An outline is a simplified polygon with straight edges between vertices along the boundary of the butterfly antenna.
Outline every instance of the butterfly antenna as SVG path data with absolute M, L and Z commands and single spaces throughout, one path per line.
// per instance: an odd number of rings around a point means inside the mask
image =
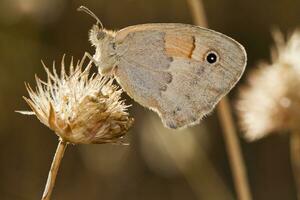
M 86 13 L 95 19 L 96 19 L 98 25 L 99 24 L 101 27 L 101 29 L 104 29 L 103 25 L 101 21 L 99 19 L 91 10 L 84 6 L 80 6 L 77 10 L 78 11 L 82 11 Z

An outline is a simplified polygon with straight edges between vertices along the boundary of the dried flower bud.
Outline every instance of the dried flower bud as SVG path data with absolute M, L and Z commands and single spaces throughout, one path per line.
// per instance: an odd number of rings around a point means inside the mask
M 61 64 L 61 71 L 60 76 L 56 73 L 55 65 L 53 65 L 53 73 L 43 64 L 48 76 L 47 82 L 44 82 L 37 77 L 36 78 L 37 87 L 35 92 L 27 83 L 26 86 L 30 98 L 23 97 L 31 108 L 33 112 L 19 112 L 23 114 L 34 114 L 44 124 L 54 131 L 60 137 L 64 140 L 76 144 L 105 143 L 111 143 L 120 142 L 120 138 L 126 133 L 133 123 L 133 118 L 128 117 L 127 106 L 120 99 L 122 90 L 112 84 L 113 79 L 96 74 L 90 74 L 91 63 L 84 69 L 82 69 L 84 58 L 74 66 L 71 60 L 69 74 L 65 73 L 64 57 Z
M 241 124 L 246 133 L 246 137 L 250 140 L 259 139 L 267 134 L 284 130 L 300 130 L 300 126 L 299 122 L 300 116 L 300 39 L 300 32 L 295 32 L 285 44 L 282 35 L 278 33 L 275 35 L 276 45 L 276 54 L 273 54 L 272 64 L 268 65 L 263 65 L 253 73 L 250 75 L 248 80 L 249 86 L 242 89 L 240 93 L 240 97 L 238 103 L 238 110 Z

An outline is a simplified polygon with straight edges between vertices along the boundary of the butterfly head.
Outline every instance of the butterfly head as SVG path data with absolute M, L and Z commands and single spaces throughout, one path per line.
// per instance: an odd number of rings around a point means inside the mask
M 110 71 L 115 65 L 116 60 L 114 56 L 115 56 L 114 42 L 113 41 L 115 33 L 113 31 L 109 31 L 105 29 L 104 29 L 103 25 L 97 16 L 91 11 L 87 8 L 83 6 L 78 7 L 78 11 L 82 11 L 88 14 L 94 18 L 95 20 L 96 18 L 96 23 L 91 29 L 89 33 L 89 39 L 91 43 L 96 49 L 95 55 L 93 57 L 96 62 L 95 64 L 99 67 L 100 74 L 104 74 Z
M 114 33 L 105 29 L 100 26 L 98 25 L 100 24 L 94 24 L 89 33 L 89 39 L 92 45 L 96 47 L 97 48 L 100 44 L 100 47 L 103 43 L 110 42 L 112 40 Z
M 104 28 L 102 23 L 96 15 L 90 10 L 86 7 L 85 6 L 81 6 L 76 10 L 81 11 L 82 11 L 86 13 L 92 17 L 96 20 L 96 24 L 94 25 L 90 31 L 89 38 L 92 44 L 92 45 L 97 46 L 97 44 L 102 42 L 104 40 L 108 38 L 109 34 L 110 33 L 106 30 Z

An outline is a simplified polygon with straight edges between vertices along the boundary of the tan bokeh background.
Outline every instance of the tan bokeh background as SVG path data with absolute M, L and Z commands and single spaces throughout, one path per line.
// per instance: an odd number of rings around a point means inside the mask
M 79 59 L 85 51 L 94 52 L 87 39 L 87 32 L 95 20 L 75 10 L 81 5 L 85 5 L 94 11 L 108 29 L 118 29 L 130 25 L 151 22 L 171 22 L 192 23 L 191 15 L 185 0 L 29 0 L 1 0 L 0 7 L 0 200 L 28 200 L 41 198 L 48 172 L 57 143 L 57 137 L 34 117 L 21 116 L 13 111 L 28 108 L 22 98 L 26 94 L 24 81 L 34 84 L 34 74 L 45 77 L 40 59 L 50 66 L 53 60 L 59 61 L 64 53 Z M 64 157 L 52 198 L 58 200 L 104 199 L 109 200 L 125 199 L 136 200 L 158 199 L 167 200 L 236 199 L 231 173 L 219 123 L 215 112 L 208 117 L 199 126 L 176 133 L 164 128 L 156 115 L 135 103 L 125 95 L 129 104 L 133 104 L 129 111 L 137 121 L 126 139 L 132 144 L 128 146 L 108 145 L 91 145 L 69 146 Z M 269 50 L 272 43 L 270 30 L 278 26 L 285 34 L 300 26 L 300 0 L 256 0 L 252 1 L 236 0 L 203 0 L 209 26 L 238 40 L 247 48 L 249 60 L 248 66 L 241 83 L 259 60 L 269 58 Z M 248 172 L 251 190 L 255 200 L 297 199 L 289 162 L 289 154 L 288 135 L 275 135 L 253 143 L 247 143 L 241 137 L 241 143 Z M 230 94 L 231 102 L 235 100 L 238 85 Z

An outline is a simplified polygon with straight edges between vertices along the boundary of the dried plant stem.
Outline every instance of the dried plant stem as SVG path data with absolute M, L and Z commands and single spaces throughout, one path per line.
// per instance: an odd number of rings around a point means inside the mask
M 300 200 L 300 134 L 298 131 L 293 133 L 290 136 L 290 156 L 292 168 L 294 179 L 296 186 L 297 192 L 297 196 L 298 200 Z
M 243 200 L 248 200 L 252 199 L 251 196 L 247 178 L 246 173 L 246 169 L 243 160 L 238 138 L 231 113 L 231 111 L 228 98 L 225 96 L 220 102 L 218 106 L 218 112 L 221 123 L 223 130 L 224 138 L 226 146 L 230 161 L 231 169 L 234 179 L 235 188 L 238 196 L 238 199 Z M 208 26 L 205 14 L 203 5 L 202 0 L 187 0 L 194 20 L 194 24 L 201 26 L 206 27 Z
M 67 142 L 62 139 L 60 139 L 52 163 L 48 176 L 47 181 L 42 198 L 42 200 L 50 200 L 51 196 L 55 183 L 56 178 L 60 164 L 64 154 L 65 150 L 67 146 Z
M 202 0 L 187 0 L 187 2 L 191 11 L 192 16 L 195 24 L 204 27 L 208 27 L 207 19 L 206 18 L 204 9 L 203 5 Z
M 251 196 L 247 178 L 245 165 L 244 164 L 240 147 L 239 142 L 234 125 L 232 115 L 231 115 L 229 102 L 227 97 L 224 97 L 222 101 L 218 104 L 218 114 L 223 128 L 224 138 L 225 143 L 230 160 L 231 170 L 233 174 L 234 181 L 235 187 L 238 197 L 238 199 L 243 200 L 248 200 L 252 199 Z

